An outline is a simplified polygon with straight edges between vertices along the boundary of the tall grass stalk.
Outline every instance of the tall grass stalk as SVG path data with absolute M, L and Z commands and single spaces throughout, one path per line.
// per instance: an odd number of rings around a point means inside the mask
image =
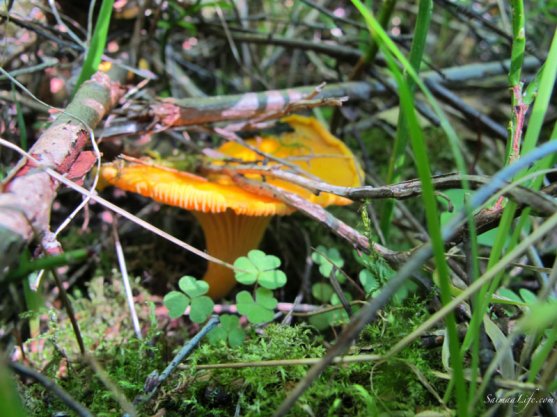
M 409 61 L 415 71 L 419 72 L 423 58 L 432 12 L 432 0 L 421 0 L 419 4 L 417 19 L 409 57 Z M 409 134 L 404 112 L 400 111 L 398 117 L 396 134 L 393 149 L 389 163 L 386 181 L 387 184 L 398 182 L 401 177 L 401 170 L 405 161 L 405 152 L 408 142 Z M 388 238 L 389 231 L 392 221 L 394 206 L 394 200 L 388 199 L 383 206 L 381 222 L 381 228 L 384 236 Z M 412 95 L 414 91 L 415 83 L 410 75 L 406 72 L 405 78 Z M 374 41 L 373 46 L 379 43 Z
M 74 90 L 74 92 L 77 91 L 82 83 L 90 78 L 97 70 L 102 58 L 106 44 L 107 36 L 112 13 L 114 0 L 103 0 L 101 6 L 99 14 L 96 23 L 92 38 L 87 50 L 84 63 Z
M 441 232 L 438 209 L 433 186 L 424 135 L 417 119 L 411 88 L 395 62 L 393 55 L 400 61 L 412 80 L 425 89 L 414 68 L 390 40 L 370 11 L 365 8 L 359 0 L 352 0 L 354 4 L 363 16 L 369 29 L 371 35 L 376 37 L 376 41 L 387 59 L 392 74 L 398 85 L 401 104 L 401 120 L 409 136 L 415 156 L 415 162 L 422 185 L 422 193 L 426 215 L 428 228 L 439 279 L 442 300 L 445 305 L 451 301 L 451 283 L 447 264 L 444 252 L 444 243 Z M 460 354 L 460 349 L 456 321 L 453 313 L 447 314 L 446 323 L 454 384 L 456 388 L 456 399 L 458 415 L 467 416 L 467 403 L 466 386 Z M 427 0 L 421 3 L 429 3 Z M 434 101 L 430 94 L 430 99 Z M 462 155 L 458 156 L 462 159 Z
M 548 56 L 544 65 L 539 86 L 539 93 L 534 103 L 523 146 L 520 155 L 524 155 L 533 149 L 536 145 L 540 136 L 544 118 L 548 108 L 550 99 L 557 76 L 557 30 L 554 35 Z M 516 224 L 514 232 L 511 231 L 517 208 L 517 204 L 511 201 L 505 207 L 490 256 L 487 268 L 491 268 L 500 258 L 506 245 L 508 251 L 517 245 L 522 231 L 528 223 L 529 209 L 524 210 Z M 481 289 L 480 297 L 482 304 L 482 316 L 487 310 L 491 296 L 499 287 L 503 276 L 502 272 L 491 284 L 488 288 Z M 554 157 L 548 156 L 533 166 L 538 169 L 548 165 Z M 516 175 L 517 180 L 530 173 L 534 173 L 533 169 L 529 171 L 525 168 Z M 472 316 L 471 328 L 479 325 L 479 317 Z M 542 177 L 533 181 L 534 185 L 540 186 Z M 557 127 L 552 132 L 552 139 L 556 139 Z

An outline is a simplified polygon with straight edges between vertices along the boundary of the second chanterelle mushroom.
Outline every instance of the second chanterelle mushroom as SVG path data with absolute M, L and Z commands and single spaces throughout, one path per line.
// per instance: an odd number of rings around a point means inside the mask
M 229 177 L 222 175 L 211 175 L 204 177 L 159 167 L 139 164 L 108 164 L 102 167 L 101 175 L 106 182 L 125 190 L 137 193 L 164 204 L 180 207 L 193 212 L 200 223 L 205 235 L 208 254 L 227 262 L 231 263 L 259 245 L 271 216 L 289 214 L 294 210 L 278 200 L 250 193 L 233 184 Z M 302 170 L 332 185 L 352 187 L 361 185 L 363 174 L 359 165 L 349 148 L 331 134 L 314 117 L 290 116 L 282 119 L 294 129 L 278 137 L 264 137 L 245 141 L 255 148 L 296 165 Z M 232 270 L 210 262 L 203 279 L 210 284 L 209 295 L 215 299 L 226 296 L 236 283 Z M 297 194 L 322 206 L 351 204 L 350 200 L 327 193 L 316 195 L 298 186 L 278 179 L 266 178 L 267 182 Z M 262 156 L 238 143 L 228 142 L 216 150 L 221 154 L 248 163 L 263 160 Z M 270 165 L 277 162 L 265 162 Z

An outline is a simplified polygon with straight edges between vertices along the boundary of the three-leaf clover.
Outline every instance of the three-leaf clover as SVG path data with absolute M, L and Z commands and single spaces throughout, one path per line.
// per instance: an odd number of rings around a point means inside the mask
M 236 300 L 237 308 L 239 313 L 246 316 L 251 323 L 258 324 L 268 322 L 272 320 L 274 316 L 274 310 L 278 303 L 277 299 L 273 296 L 273 292 L 265 288 L 257 288 L 255 295 L 255 300 L 248 291 L 242 291 L 236 295 Z
M 252 250 L 245 256 L 239 257 L 234 263 L 234 267 L 238 269 L 235 274 L 236 280 L 242 284 L 249 285 L 257 283 L 263 287 L 271 290 L 279 288 L 285 285 L 286 281 L 286 275 L 282 271 L 277 269 L 281 264 L 280 259 L 275 256 L 266 254 L 262 251 L 258 250 Z
M 240 321 L 238 317 L 233 315 L 222 315 L 220 318 L 220 324 L 207 335 L 211 343 L 217 343 L 221 341 L 227 342 L 230 347 L 237 347 L 242 344 L 245 338 L 245 333 L 240 324 Z
M 209 286 L 205 281 L 198 280 L 190 276 L 184 276 L 179 281 L 179 287 L 182 292 L 178 291 L 171 291 L 164 297 L 163 302 L 169 311 L 170 318 L 177 318 L 184 314 L 187 307 L 190 306 L 190 319 L 196 323 L 201 323 L 207 320 L 207 319 L 213 311 L 214 303 L 210 297 L 203 295 L 208 292 Z
M 334 248 L 327 248 L 321 245 L 320 244 L 312 254 L 312 259 L 315 263 L 319 265 L 319 270 L 322 275 L 327 278 L 330 278 L 333 271 L 334 270 L 342 268 L 344 265 L 344 261 L 338 249 Z M 336 274 L 336 277 L 341 284 L 347 279 L 343 274 Z

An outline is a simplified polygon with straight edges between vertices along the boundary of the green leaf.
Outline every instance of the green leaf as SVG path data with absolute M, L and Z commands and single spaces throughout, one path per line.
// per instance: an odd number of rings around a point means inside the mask
M 281 263 L 279 258 L 275 256 L 271 255 L 266 255 L 263 251 L 259 250 L 251 250 L 248 254 L 248 258 L 252 261 L 255 266 L 256 264 L 259 270 L 270 270 L 275 269 L 279 267 Z
M 523 301 L 520 296 L 519 296 L 514 292 L 511 290 L 507 288 L 501 288 L 497 290 L 497 294 L 496 295 L 503 297 L 511 301 L 517 302 L 518 303 L 522 303 Z
M 249 304 L 238 306 L 238 311 L 247 317 L 251 324 L 259 324 L 271 321 L 274 317 L 274 313 L 257 304 L 253 303 L 254 304 Z
M 214 344 L 221 342 L 227 342 L 230 347 L 237 347 L 241 345 L 245 338 L 245 333 L 240 324 L 239 317 L 232 315 L 221 315 L 219 326 L 212 330 L 208 335 L 210 342 Z
M 167 30 L 172 28 L 172 24 L 169 21 L 165 20 L 161 20 L 157 21 L 157 28 Z
M 275 289 L 283 287 L 286 283 L 287 280 L 286 275 L 283 271 L 277 270 L 273 270 L 271 271 L 263 271 L 259 276 L 258 281 L 260 285 L 268 289 Z
M 411 293 L 415 292 L 417 288 L 416 284 L 410 281 L 409 281 L 398 290 L 393 297 L 393 303 L 397 305 L 401 305 L 404 301 Z
M 236 295 L 236 300 L 237 308 L 239 313 L 246 316 L 251 323 L 258 324 L 271 321 L 274 316 L 274 311 L 267 308 L 265 306 L 276 305 L 277 302 L 271 294 L 270 298 L 264 291 L 270 291 L 263 288 L 260 288 L 256 294 L 257 303 L 248 291 L 242 291 Z
M 336 293 L 332 295 L 330 301 L 331 305 L 341 305 L 342 303 L 339 296 Z M 343 291 L 343 293 L 345 297 L 348 302 L 352 301 L 353 298 L 351 294 Z
M 326 283 L 317 283 L 312 286 L 312 294 L 314 298 L 324 303 L 329 303 L 332 295 L 333 295 L 334 291 L 330 284 Z
M 366 269 L 362 269 L 359 274 L 359 280 L 363 287 L 366 295 L 370 295 L 373 292 L 379 289 L 379 283 L 372 272 Z
M 262 306 L 267 309 L 274 310 L 278 304 L 278 300 L 274 297 L 272 291 L 265 288 L 258 288 L 256 291 L 256 303 Z
M 203 295 L 207 293 L 209 289 L 209 284 L 202 280 L 197 280 L 196 278 L 189 276 L 183 276 L 179 281 L 179 288 L 191 298 L 197 297 Z
M 189 305 L 190 300 L 186 295 L 181 292 L 175 291 L 171 291 L 164 297 L 163 302 L 169 311 L 169 316 L 174 319 L 179 317 L 183 315 L 186 309 Z
M 257 279 L 259 273 L 259 269 L 252 262 L 248 257 L 239 257 L 233 264 L 235 268 L 242 270 L 243 271 L 235 271 L 235 277 L 238 282 L 245 285 L 251 285 L 255 283 Z
M 532 305 L 537 303 L 538 302 L 538 298 L 537 297 L 534 293 L 527 289 L 523 288 L 519 289 L 519 294 L 522 299 L 527 304 Z
M 210 297 L 206 296 L 201 296 L 191 299 L 191 305 L 190 318 L 192 322 L 199 323 L 205 322 L 212 313 L 214 307 L 214 303 Z
M 259 250 L 251 250 L 248 255 L 238 258 L 234 263 L 234 267 L 242 271 L 237 271 L 235 275 L 238 282 L 245 285 L 251 285 L 257 282 L 262 286 L 269 289 L 275 289 L 284 286 L 286 282 L 286 276 L 283 271 L 277 270 L 281 263 L 279 258 L 275 256 L 266 254 Z
M 240 291 L 236 296 L 236 302 L 238 309 L 238 311 L 242 314 L 244 314 L 240 311 L 240 307 L 247 305 L 254 304 L 255 302 L 252 296 L 251 295 L 248 291 Z
M 8 370 L 3 361 L 0 364 L 0 404 L 2 404 L 2 412 L 4 416 L 19 417 L 24 417 L 28 415 L 25 411 L 19 394 L 18 393 L 17 386 L 12 374 Z
M 309 318 L 309 322 L 319 330 L 324 330 L 330 327 L 343 324 L 347 322 L 349 318 L 345 310 L 340 309 L 338 310 L 329 311 L 315 315 L 314 315 Z
M 485 331 L 492 343 L 500 359 L 500 372 L 504 378 L 513 379 L 515 378 L 515 365 L 511 346 L 508 342 L 507 337 L 495 323 L 490 319 L 488 315 L 485 315 L 483 320 Z
M 222 315 L 220 319 L 220 325 L 224 330 L 228 332 L 239 326 L 240 324 L 239 318 L 237 316 L 226 314 L 227 315 Z
M 230 347 L 234 348 L 242 345 L 245 339 L 245 333 L 243 329 L 239 326 L 229 332 L 228 335 L 228 343 Z
M 464 207 L 465 198 L 469 198 L 469 193 L 468 193 L 461 189 L 451 189 L 443 191 L 444 196 L 450 199 L 453 210 L 450 212 L 446 210 L 442 211 L 440 215 L 441 225 L 446 226 Z M 478 236 L 478 243 L 485 246 L 492 247 L 498 228 L 495 228 L 483 233 Z M 447 205 L 447 200 L 437 198 L 442 205 Z
M 98 68 L 105 48 L 107 37 L 113 6 L 114 0 L 103 0 L 101 6 L 96 22 L 95 27 L 82 69 L 75 87 L 74 93 L 83 82 L 89 79 Z
M 245 333 L 240 324 L 239 318 L 237 316 L 229 315 L 223 315 L 221 318 L 221 324 L 222 328 L 225 332 L 228 343 L 230 347 L 235 347 L 240 346 L 243 342 L 245 338 Z
M 225 329 L 219 326 L 211 330 L 207 335 L 208 339 L 211 344 L 217 344 L 222 341 L 222 342 L 226 342 L 227 338 L 227 333 Z
M 519 326 L 524 332 L 529 333 L 540 332 L 553 325 L 557 319 L 557 301 L 550 301 L 548 302 L 538 302 L 530 306 L 530 310 L 519 322 Z
M 313 315 L 309 317 L 309 323 L 320 331 L 322 331 L 326 329 L 331 326 L 332 321 L 331 317 L 333 312 L 326 312 L 319 314 Z

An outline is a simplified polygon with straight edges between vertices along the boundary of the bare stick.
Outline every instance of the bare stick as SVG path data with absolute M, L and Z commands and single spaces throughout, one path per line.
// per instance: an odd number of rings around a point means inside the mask
M 239 175 L 231 175 L 233 181 L 248 191 L 281 200 L 312 218 L 328 226 L 334 233 L 350 242 L 357 248 L 365 250 L 374 250 L 380 255 L 392 263 L 397 264 L 407 258 L 409 254 L 404 252 L 396 252 L 374 242 L 370 243 L 366 237 L 345 223 L 335 217 L 320 206 L 310 202 L 294 193 L 288 192 L 280 188 L 273 185 L 251 180 Z
M 84 355 L 86 354 L 86 350 L 85 346 L 79 326 L 74 311 L 73 307 L 61 280 L 55 268 L 50 271 L 54 278 L 60 294 L 60 298 L 65 308 L 71 323 L 81 354 Z
M 95 417 L 87 408 L 76 401 L 70 394 L 47 377 L 34 370 L 16 362 L 10 362 L 9 365 L 12 370 L 21 376 L 30 378 L 44 386 L 49 391 L 55 395 L 71 409 L 77 413 L 81 417 Z
M 281 179 L 300 186 L 318 195 L 321 191 L 352 199 L 383 199 L 392 198 L 401 200 L 421 195 L 422 187 L 419 179 L 410 180 L 395 184 L 375 187 L 371 186 L 349 187 L 335 186 L 314 178 L 306 178 L 283 168 L 279 165 L 263 165 L 241 164 L 239 165 L 210 165 L 203 168 L 209 171 L 226 173 L 227 175 L 242 174 L 263 174 L 275 178 Z M 532 207 L 537 214 L 552 215 L 557 209 L 557 204 L 548 196 L 542 193 L 535 192 L 525 187 L 515 186 L 506 190 L 505 195 L 512 199 L 517 203 Z M 474 175 L 446 174 L 432 177 L 433 185 L 437 190 L 460 188 L 464 180 L 468 181 L 471 188 L 475 189 L 490 182 L 490 177 Z
M 144 389 L 147 395 L 143 396 L 137 397 L 134 402 L 137 405 L 148 402 L 154 395 L 160 386 L 178 366 L 193 350 L 199 343 L 203 337 L 219 324 L 220 320 L 218 316 L 212 316 L 202 329 L 191 339 L 183 346 L 170 363 L 160 375 L 156 370 L 149 375 L 144 385 Z M 124 414 L 124 417 L 129 417 L 129 414 Z

